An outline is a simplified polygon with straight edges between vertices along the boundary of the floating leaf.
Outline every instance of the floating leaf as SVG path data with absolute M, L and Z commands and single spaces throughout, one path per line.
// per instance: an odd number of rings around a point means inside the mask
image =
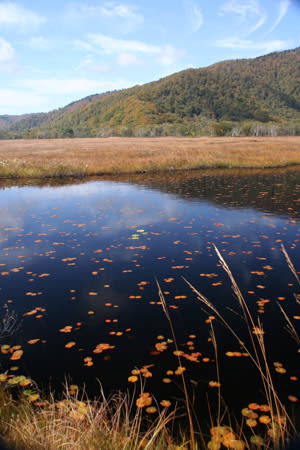
M 65 348 L 69 349 L 75 346 L 76 344 L 76 342 L 70 341 L 72 342 L 68 342 L 65 346 Z
M 32 382 L 31 380 L 26 378 L 26 379 L 20 382 L 19 385 L 23 387 L 29 386 Z
M 250 427 L 251 428 L 253 428 L 257 426 L 257 421 L 254 419 L 247 419 L 246 421 L 246 425 Z
M 71 333 L 73 327 L 68 325 L 63 328 L 59 330 L 61 333 Z
M 282 367 L 276 367 L 275 370 L 277 373 L 284 374 L 287 372 L 286 369 L 285 369 Z
M 16 385 L 24 381 L 25 381 L 26 377 L 22 375 L 22 376 L 13 377 L 8 380 L 8 384 L 11 385 Z
M 128 381 L 131 383 L 136 383 L 138 381 L 138 377 L 134 375 L 133 375 L 129 377 L 128 376 Z
M 259 422 L 260 422 L 264 424 L 269 424 L 271 422 L 271 418 L 270 417 L 266 415 L 263 415 L 259 417 Z
M 40 397 L 38 393 L 34 393 L 36 394 L 32 394 L 27 397 L 27 398 L 29 402 L 33 402 L 37 401 Z
M 139 408 L 143 408 L 152 404 L 152 398 L 149 393 L 142 393 L 138 399 L 136 401 L 136 406 Z
M 3 354 L 7 354 L 9 352 L 10 346 L 11 345 L 1 345 L 1 353 Z
M 162 400 L 160 403 L 161 406 L 165 407 L 169 407 L 171 406 L 171 402 L 168 400 Z
M 149 414 L 153 414 L 157 412 L 157 408 L 153 406 L 148 407 L 146 408 L 146 412 Z
M 27 343 L 31 345 L 33 345 L 40 341 L 40 339 L 30 339 L 32 340 L 28 340 Z
M 13 352 L 12 356 L 9 358 L 12 360 L 17 360 L 21 359 L 21 358 L 23 354 L 23 350 L 18 350 L 14 352 Z

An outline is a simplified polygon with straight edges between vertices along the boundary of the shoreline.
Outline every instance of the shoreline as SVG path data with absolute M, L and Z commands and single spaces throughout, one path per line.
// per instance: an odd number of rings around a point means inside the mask
M 295 163 L 270 166 L 203 166 L 187 168 L 167 168 L 155 169 L 131 171 L 105 172 L 93 172 L 81 173 L 79 174 L 75 172 L 73 173 L 63 174 L 55 173 L 31 175 L 16 175 L 2 176 L 0 171 L 0 181 L 10 181 L 14 180 L 19 181 L 23 180 L 26 181 L 34 180 L 38 181 L 49 180 L 81 180 L 91 178 L 113 177 L 147 175 L 158 175 L 163 173 L 169 175 L 175 172 L 178 173 L 190 173 L 200 171 L 220 171 L 229 172 L 233 170 L 247 170 L 255 172 L 257 170 L 262 170 L 267 172 L 273 170 L 298 168 L 300 166 L 300 162 Z

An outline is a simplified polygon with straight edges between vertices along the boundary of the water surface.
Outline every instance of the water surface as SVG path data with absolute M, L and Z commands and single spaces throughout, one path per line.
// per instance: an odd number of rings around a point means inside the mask
M 299 322 L 299 307 L 293 294 L 299 294 L 299 287 L 282 252 L 281 243 L 285 247 L 296 269 L 300 270 L 299 233 L 300 172 L 292 170 L 278 171 L 191 172 L 123 177 L 118 180 L 73 181 L 62 185 L 3 186 L 0 195 L 0 305 L 15 311 L 22 322 L 19 332 L 5 342 L 23 345 L 24 355 L 18 363 L 20 373 L 29 376 L 41 386 L 51 385 L 58 392 L 66 378 L 95 394 L 99 392 L 98 379 L 106 392 L 133 387 L 127 380 L 133 369 L 148 366 L 149 378 L 145 379 L 147 388 L 159 399 L 170 399 L 173 403 L 181 396 L 179 375 L 165 375 L 168 370 L 176 371 L 179 363 L 173 353 L 172 336 L 158 294 L 157 279 L 165 296 L 180 348 L 187 356 L 196 353 L 196 362 L 183 359 L 189 386 L 203 399 L 207 391 L 212 398 L 215 391 L 208 386 L 209 381 L 217 379 L 214 348 L 211 342 L 211 324 L 206 321 L 212 312 L 200 302 L 183 277 L 191 283 L 216 306 L 244 342 L 249 342 L 241 310 L 232 290 L 229 278 L 221 267 L 213 246 L 215 244 L 228 264 L 247 302 L 256 322 L 258 317 L 263 322 L 268 359 L 284 401 L 288 402 L 287 395 L 297 395 L 298 383 L 290 380 L 290 376 L 299 376 L 297 344 L 284 328 L 285 322 L 277 303 L 284 308 L 297 329 Z M 256 372 L 247 357 L 227 357 L 226 351 L 243 352 L 240 346 L 217 320 L 213 320 L 213 328 L 216 334 L 222 390 L 225 401 L 239 408 L 251 402 L 264 400 Z M 2 371 L 7 370 L 14 364 L 4 354 L 1 358 Z M 276 374 L 273 362 L 281 362 L 287 374 Z M 109 348 L 100 353 L 94 353 L 96 346 L 102 343 L 109 344 Z M 94 365 L 86 366 L 85 357 L 91 357 Z M 156 344 L 167 341 L 165 350 Z M 27 342 L 33 339 L 40 339 L 35 345 Z M 163 378 L 169 378 L 171 383 L 164 383 Z M 72 341 L 72 348 L 64 347 Z

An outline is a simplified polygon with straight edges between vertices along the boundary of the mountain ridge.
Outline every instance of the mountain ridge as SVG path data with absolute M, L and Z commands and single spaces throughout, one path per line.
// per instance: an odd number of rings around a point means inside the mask
M 300 120 L 300 47 L 280 52 L 274 52 L 251 59 L 235 59 L 218 62 L 207 67 L 186 69 L 155 81 L 121 90 L 91 95 L 59 109 L 45 113 L 28 114 L 19 118 L 7 116 L 0 116 L 0 127 L 5 127 L 6 132 L 24 137 L 58 137 L 115 135 L 139 135 L 152 127 L 162 127 L 164 133 L 172 132 L 182 126 L 185 130 L 195 126 L 204 131 L 208 123 L 255 121 L 262 124 L 271 122 L 277 124 L 297 122 Z

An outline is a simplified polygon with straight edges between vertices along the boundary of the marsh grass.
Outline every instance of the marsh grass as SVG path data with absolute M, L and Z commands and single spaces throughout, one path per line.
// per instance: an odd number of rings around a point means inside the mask
M 144 449 L 149 450 L 184 449 L 184 443 L 181 447 L 175 445 L 166 426 L 174 419 L 174 413 L 169 413 L 164 408 L 153 421 L 146 421 L 145 415 L 141 409 L 135 407 L 133 400 L 128 394 L 116 393 L 107 400 L 102 391 L 100 399 L 91 401 L 83 394 L 80 398 L 72 393 L 66 385 L 64 398 L 58 402 L 53 398 L 33 404 L 27 401 L 24 397 L 14 401 L 8 390 L 1 388 L 0 393 L 0 407 L 1 421 L 0 430 L 7 444 L 19 450 L 58 450 L 62 449 L 79 450 L 139 450 Z
M 300 137 L 294 137 L 222 138 L 182 138 L 167 137 L 163 138 L 105 138 L 34 140 L 0 140 L 0 178 L 13 178 L 80 177 L 96 175 L 128 173 L 140 173 L 146 171 L 156 172 L 169 170 L 223 168 L 273 168 L 300 165 Z

